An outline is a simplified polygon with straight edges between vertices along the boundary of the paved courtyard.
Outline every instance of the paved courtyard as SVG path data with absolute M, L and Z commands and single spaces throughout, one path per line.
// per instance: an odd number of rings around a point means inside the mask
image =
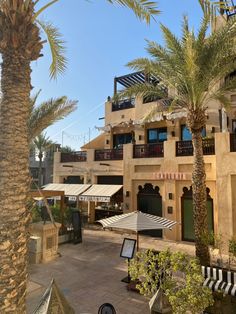
M 27 313 L 31 314 L 40 300 L 40 298 L 53 277 L 77 314 L 97 314 L 99 306 L 106 302 L 112 303 L 116 310 L 117 314 L 144 314 L 149 313 L 148 299 L 135 292 L 127 291 L 126 284 L 120 281 L 127 275 L 127 265 L 124 259 L 119 257 L 122 242 L 124 237 L 134 238 L 135 236 L 128 234 L 121 234 L 109 231 L 85 229 L 83 235 L 83 243 L 75 245 L 73 244 L 64 244 L 59 246 L 60 257 L 53 261 L 45 264 L 30 265 L 30 279 L 28 287 L 27 309 Z M 140 248 L 153 248 L 158 250 L 162 250 L 168 247 L 172 250 L 182 250 L 191 254 L 195 253 L 193 244 L 186 244 L 160 240 L 153 238 L 140 236 Z

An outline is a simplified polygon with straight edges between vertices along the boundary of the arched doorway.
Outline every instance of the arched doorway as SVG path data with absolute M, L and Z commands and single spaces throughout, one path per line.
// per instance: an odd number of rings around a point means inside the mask
M 139 210 L 145 213 L 162 217 L 162 198 L 159 192 L 159 187 L 157 186 L 154 187 L 151 183 L 146 183 L 143 188 L 141 185 L 138 187 L 139 191 L 137 195 L 137 200 L 138 210 Z M 149 235 L 155 237 L 162 237 L 162 230 L 146 230 L 148 231 L 143 231 L 140 233 L 147 235 Z
M 194 235 L 193 216 L 193 205 L 192 192 L 192 188 L 191 186 L 189 190 L 186 186 L 183 189 L 183 194 L 181 198 L 182 228 L 182 240 L 185 241 L 194 241 L 195 237 Z M 213 204 L 213 199 L 209 196 L 210 190 L 208 187 L 206 190 L 207 194 L 207 201 L 208 223 L 208 228 L 209 232 L 214 231 L 214 223 Z

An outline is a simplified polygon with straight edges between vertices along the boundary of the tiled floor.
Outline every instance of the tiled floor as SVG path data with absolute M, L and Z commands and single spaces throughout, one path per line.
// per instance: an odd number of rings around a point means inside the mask
M 28 313 L 32 313 L 38 303 L 40 298 L 52 277 L 56 280 L 57 284 L 66 297 L 77 314 L 97 314 L 99 306 L 106 302 L 112 303 L 116 310 L 117 314 L 144 314 L 149 313 L 148 299 L 135 292 L 127 291 L 126 284 L 120 281 L 127 275 L 127 265 L 124 259 L 119 257 L 122 242 L 124 237 L 132 238 L 132 235 L 124 234 L 118 234 L 110 231 L 94 230 L 84 230 L 83 243 L 75 245 L 71 244 L 64 244 L 59 247 L 60 257 L 50 263 L 34 265 L 30 265 L 30 282 L 27 302 L 28 306 Z M 187 244 L 158 240 L 153 238 L 141 236 L 140 241 L 141 248 L 154 248 L 158 250 L 162 250 L 168 247 L 172 250 L 182 250 L 194 254 L 194 246 L 191 244 Z

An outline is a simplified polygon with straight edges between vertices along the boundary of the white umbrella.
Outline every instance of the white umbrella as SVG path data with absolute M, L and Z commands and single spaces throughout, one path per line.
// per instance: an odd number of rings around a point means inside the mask
M 104 228 L 112 228 L 125 229 L 133 231 L 135 231 L 137 235 L 137 252 L 139 248 L 138 237 L 138 232 L 141 231 L 146 230 L 161 229 L 170 229 L 178 222 L 161 217 L 144 213 L 140 211 L 135 211 L 125 214 L 112 216 L 112 217 L 99 220 L 98 219 L 99 224 L 100 222 Z

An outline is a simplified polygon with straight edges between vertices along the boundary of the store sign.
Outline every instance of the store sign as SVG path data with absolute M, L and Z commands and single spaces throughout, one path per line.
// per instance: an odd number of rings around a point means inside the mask
M 192 175 L 188 173 L 169 172 L 158 172 L 153 174 L 154 179 L 161 180 L 186 180 L 188 175 Z
M 106 203 L 110 202 L 110 197 L 102 196 L 86 196 L 80 195 L 79 198 L 80 201 L 86 201 L 101 202 L 108 202 Z
M 76 201 L 76 196 L 69 196 L 69 201 Z

